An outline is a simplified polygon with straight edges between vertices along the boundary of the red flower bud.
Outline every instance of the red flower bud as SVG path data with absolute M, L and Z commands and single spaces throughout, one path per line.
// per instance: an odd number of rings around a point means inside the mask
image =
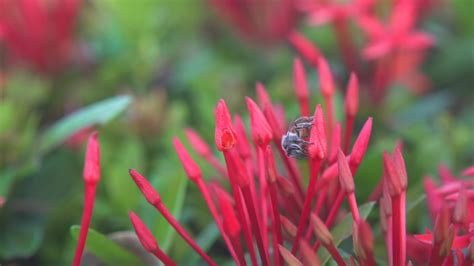
M 193 181 L 197 181 L 197 179 L 201 178 L 202 174 L 200 169 L 199 167 L 196 163 L 191 157 L 185 148 L 176 136 L 175 138 L 174 136 L 173 141 L 174 145 L 179 158 L 188 177 Z
M 255 102 L 248 97 L 246 97 L 247 108 L 248 108 L 250 114 L 251 126 L 251 131 L 253 140 L 256 145 L 262 145 L 264 146 L 268 144 L 272 138 L 272 131 L 270 126 L 265 118 L 264 114 L 260 110 Z
M 208 156 L 212 155 L 212 153 L 211 149 L 207 143 L 193 130 L 193 129 L 189 128 L 185 130 L 186 137 L 187 135 L 188 140 L 199 155 L 203 157 L 208 157 Z
M 345 97 L 345 112 L 347 116 L 353 117 L 357 114 L 359 106 L 359 90 L 358 79 L 355 73 L 351 73 L 351 74 Z
M 85 162 L 83 173 L 83 177 L 86 183 L 91 184 L 96 184 L 100 179 L 100 146 L 98 140 L 98 132 L 93 132 L 90 136 L 88 141 L 86 153 Z
M 271 100 L 263 84 L 259 82 L 257 82 L 256 85 L 256 92 L 259 105 L 262 109 L 266 104 L 270 104 L 271 106 Z
M 328 246 L 333 244 L 333 240 L 332 236 L 324 222 L 316 215 L 314 213 L 312 214 L 311 215 L 311 220 L 313 231 L 318 239 L 319 239 L 324 246 Z
M 295 58 L 294 63 L 294 85 L 296 94 L 298 98 L 303 99 L 307 99 L 309 96 L 308 86 L 307 84 L 306 75 L 302 61 L 298 58 Z
M 338 160 L 339 178 L 341 186 L 347 193 L 355 191 L 354 190 L 354 183 L 352 174 L 348 163 L 345 156 L 341 150 L 339 149 L 337 157 L 338 157 Z
M 298 53 L 314 67 L 317 67 L 318 63 L 318 59 L 320 56 L 320 52 L 316 46 L 307 39 L 306 40 L 305 36 L 300 33 L 295 31 L 289 34 L 288 39 Z
M 215 142 L 218 150 L 222 151 L 230 149 L 236 144 L 236 134 L 233 126 L 231 117 L 225 101 L 221 99 L 218 104 L 215 110 L 216 121 L 215 134 Z
M 137 236 L 142 245 L 148 252 L 152 253 L 159 248 L 156 240 L 145 224 L 143 222 L 134 212 L 131 211 L 128 213 Z
M 370 116 L 367 121 L 366 121 L 357 138 L 353 145 L 349 162 L 351 169 L 354 168 L 358 167 L 362 161 L 365 155 L 367 149 L 371 134 L 372 124 L 372 119 Z
M 335 91 L 335 86 L 333 77 L 331 71 L 327 62 L 325 58 L 321 56 L 318 60 L 318 69 L 320 85 L 321 92 L 324 97 L 329 97 L 333 95 Z
M 130 168 L 129 173 L 136 184 L 137 186 L 145 197 L 145 198 L 150 204 L 155 205 L 160 203 L 161 199 L 158 193 L 151 185 L 145 177 L 144 177 L 135 170 Z
M 225 233 L 232 237 L 236 237 L 240 234 L 241 228 L 239 220 L 238 220 L 234 210 L 231 202 L 228 197 L 228 195 L 223 194 L 222 191 L 218 190 L 216 192 L 219 206 L 220 206 L 223 221 L 222 224 L 224 228 Z
M 268 181 L 273 183 L 274 181 L 275 183 L 278 178 L 278 173 L 275 162 L 274 157 L 272 150 L 270 146 L 267 146 L 266 153 L 265 152 L 267 170 L 268 174 L 267 177 Z
M 237 138 L 237 148 L 239 152 L 240 155 L 244 158 L 250 158 L 251 156 L 251 148 L 247 138 L 246 130 L 243 122 L 240 116 L 235 114 L 234 119 L 235 127 Z
M 327 144 L 326 131 L 323 111 L 320 105 L 317 105 L 314 115 L 314 120 L 313 125 L 311 129 L 310 138 L 311 145 L 309 145 L 308 149 L 310 158 L 317 158 L 322 160 L 326 157 L 327 153 Z

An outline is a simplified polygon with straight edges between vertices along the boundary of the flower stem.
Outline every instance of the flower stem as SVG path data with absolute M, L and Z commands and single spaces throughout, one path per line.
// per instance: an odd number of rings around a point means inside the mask
M 270 182 L 269 187 L 270 199 L 272 211 L 272 228 L 273 238 L 272 236 L 274 255 L 274 265 L 280 266 L 282 261 L 283 261 L 281 256 L 279 252 L 275 252 L 279 249 L 279 245 L 283 244 L 282 238 L 281 229 L 280 215 L 278 209 L 278 204 L 277 191 L 275 182 Z
M 311 208 L 311 203 L 315 193 L 315 187 L 319 170 L 320 168 L 321 162 L 319 159 L 315 159 L 313 162 L 311 174 L 309 182 L 308 189 L 304 203 L 302 213 L 300 217 L 299 223 L 298 225 L 297 234 L 293 243 L 292 251 L 291 249 L 292 254 L 296 254 L 296 250 L 297 250 L 299 245 L 300 239 L 303 233 Z
M 172 215 L 162 202 L 161 201 L 154 204 L 154 206 L 163 216 L 168 222 L 195 251 L 210 265 L 214 266 L 218 266 L 217 265 L 199 246 L 191 237 Z
M 263 265 L 269 265 L 268 252 L 263 241 L 263 237 L 257 214 L 252 200 L 249 186 L 248 185 L 241 188 L 242 193 L 247 209 L 253 230 L 253 232 L 256 236 L 257 245 Z
M 84 206 L 84 210 L 82 218 L 79 238 L 73 262 L 73 266 L 80 266 L 82 256 L 86 242 L 86 240 L 90 224 L 93 209 L 94 205 L 96 190 L 96 183 L 90 183 L 86 182 L 85 193 Z
M 153 251 L 153 253 L 164 265 L 169 266 L 176 266 L 177 264 L 168 256 L 159 248 Z

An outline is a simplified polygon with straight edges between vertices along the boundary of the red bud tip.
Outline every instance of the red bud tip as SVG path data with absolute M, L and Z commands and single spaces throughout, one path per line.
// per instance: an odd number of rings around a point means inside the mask
M 348 163 L 346 159 L 346 157 L 340 149 L 338 151 L 338 156 L 337 154 L 338 160 L 339 178 L 341 186 L 347 193 L 353 192 L 354 190 L 354 183 L 352 174 Z
M 338 150 L 341 146 L 342 132 L 342 130 L 340 122 L 337 122 L 334 127 L 332 132 L 330 148 L 330 154 L 328 159 L 329 163 L 335 162 L 337 154 Z
M 345 98 L 345 111 L 346 115 L 351 117 L 355 117 L 358 111 L 359 105 L 359 90 L 358 79 L 355 73 L 351 73 L 351 74 Z
M 174 137 L 173 140 L 174 146 L 179 158 L 188 177 L 193 181 L 195 181 L 199 179 L 202 175 L 201 171 L 199 167 L 196 163 L 191 157 L 183 145 L 177 137 Z
M 311 222 L 313 230 L 316 236 L 321 242 L 324 246 L 328 246 L 332 244 L 333 240 L 332 236 L 324 222 L 315 214 L 313 214 L 315 213 L 311 214 Z
M 407 186 L 407 175 L 405 163 L 401 150 L 400 146 L 396 146 L 393 152 L 393 161 L 396 167 L 397 172 L 400 179 L 400 183 L 403 189 L 405 190 Z
M 128 213 L 137 236 L 142 245 L 148 252 L 152 253 L 159 248 L 156 240 L 145 224 L 143 222 L 134 212 L 131 211 Z
M 314 115 L 313 125 L 311 129 L 310 138 L 311 145 L 309 145 L 308 149 L 310 158 L 317 158 L 322 160 L 326 157 L 327 153 L 327 142 L 325 125 L 324 116 L 321 106 L 317 105 Z
M 267 146 L 266 151 L 266 163 L 267 167 L 268 175 L 267 174 L 268 181 L 273 183 L 276 182 L 277 178 L 278 178 L 278 174 L 275 162 L 274 157 L 272 150 L 270 146 Z
M 279 249 L 281 255 L 282 255 L 284 262 L 285 260 L 285 265 L 296 266 L 303 266 L 303 264 L 287 249 L 284 246 L 280 245 L 279 244 Z
M 283 134 L 283 130 L 275 114 L 271 105 L 267 104 L 268 105 L 265 105 L 263 110 L 266 118 L 272 130 L 273 138 L 273 139 L 280 140 Z
M 309 94 L 304 66 L 302 62 L 299 58 L 295 58 L 294 63 L 294 85 L 296 94 L 298 98 L 303 99 L 307 99 L 309 96 Z
M 300 55 L 303 58 L 309 62 L 313 67 L 317 67 L 318 63 L 318 59 L 320 56 L 320 52 L 316 46 L 307 39 L 304 35 L 300 33 L 295 31 L 295 32 L 290 33 L 288 37 L 289 41 L 294 48 Z
M 86 183 L 92 184 L 96 184 L 100 179 L 100 146 L 98 140 L 98 132 L 94 131 L 89 137 L 86 151 L 85 162 L 83 173 L 83 177 Z
M 384 152 L 383 156 L 384 168 L 384 172 L 386 176 L 386 181 L 389 194 L 392 196 L 400 195 L 403 190 L 399 176 L 395 165 L 390 155 L 386 152 Z
M 137 186 L 150 204 L 155 205 L 161 202 L 161 199 L 158 193 L 151 185 L 145 177 L 144 177 L 135 170 L 130 168 L 129 173 L 136 184 Z
M 367 149 L 371 134 L 372 126 L 372 119 L 370 116 L 367 121 L 365 123 L 363 127 L 353 145 L 353 147 L 351 153 L 349 164 L 350 164 L 351 168 L 359 166 L 363 159 L 365 155 Z
M 263 84 L 259 82 L 257 82 L 256 85 L 256 92 L 259 105 L 262 109 L 266 104 L 270 104 L 271 106 L 271 100 Z
M 234 119 L 235 127 L 237 138 L 237 148 L 239 152 L 240 155 L 244 158 L 250 158 L 251 156 L 251 148 L 247 138 L 247 135 L 245 127 L 243 122 L 240 116 L 235 114 Z
M 272 132 L 271 128 L 266 119 L 264 115 L 254 101 L 248 97 L 246 97 L 247 108 L 248 108 L 250 114 L 251 126 L 251 131 L 253 140 L 256 145 L 262 145 L 264 146 L 268 144 L 272 138 Z
M 309 245 L 307 241 L 303 240 L 301 242 L 301 252 L 303 259 L 303 265 L 308 265 L 317 266 L 321 265 L 321 263 L 317 255 L 316 254 Z
M 282 215 L 280 215 L 280 220 L 284 230 L 289 236 L 294 238 L 296 236 L 297 232 L 297 228 L 289 219 Z
M 468 168 L 464 170 L 463 169 L 462 176 L 474 176 L 474 166 L 472 166 Z
M 236 237 L 240 234 L 241 228 L 239 220 L 238 220 L 232 205 L 228 198 L 228 196 L 220 192 L 222 191 L 217 190 L 216 192 L 219 206 L 221 210 L 223 222 L 222 223 L 226 234 L 232 237 Z
M 318 60 L 318 71 L 319 75 L 320 85 L 321 92 L 324 97 L 331 97 L 333 94 L 335 90 L 335 86 L 333 77 L 329 66 L 325 58 L 321 56 Z
M 235 131 L 233 127 L 232 120 L 227 106 L 224 100 L 222 98 L 218 104 L 215 110 L 216 121 L 215 134 L 215 142 L 218 150 L 222 151 L 230 149 L 236 144 L 236 135 Z
M 353 228 L 354 236 L 353 234 L 354 248 L 356 253 L 358 257 L 365 260 L 369 259 L 370 254 L 373 254 L 374 244 L 372 231 L 369 224 L 363 220 L 361 220 L 357 223 L 353 223 Z
M 185 130 L 186 137 L 187 135 L 188 140 L 193 147 L 200 156 L 205 157 L 212 155 L 212 153 L 211 149 L 207 143 L 193 130 L 193 129 L 189 128 Z

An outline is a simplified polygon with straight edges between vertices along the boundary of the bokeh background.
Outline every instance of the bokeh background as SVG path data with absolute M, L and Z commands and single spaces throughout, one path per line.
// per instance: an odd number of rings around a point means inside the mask
M 255 84 L 258 80 L 265 85 L 273 100 L 285 106 L 289 120 L 296 118 L 299 112 L 293 85 L 293 61 L 297 53 L 283 40 L 262 41 L 245 38 L 222 18 L 210 0 L 86 0 L 80 1 L 50 0 L 51 13 L 46 21 L 35 15 L 36 8 L 20 11 L 22 3 L 30 6 L 35 0 L 0 0 L 0 265 L 62 265 L 71 263 L 76 241 L 70 227 L 80 223 L 83 197 L 82 170 L 86 138 L 93 129 L 99 129 L 102 152 L 102 177 L 91 227 L 103 235 L 132 230 L 127 212 L 134 209 L 153 230 L 161 246 L 183 265 L 196 265 L 196 256 L 144 200 L 128 175 L 128 168 L 138 169 L 150 178 L 175 216 L 197 237 L 215 259 L 224 264 L 229 259 L 202 199 L 194 186 L 188 183 L 172 145 L 173 135 L 185 140 L 184 129 L 191 126 L 212 144 L 214 127 L 214 107 L 219 98 L 224 98 L 233 112 L 241 113 L 248 120 L 243 96 L 255 97 Z M 440 163 L 445 164 L 456 174 L 473 163 L 474 107 L 474 21 L 472 17 L 473 4 L 471 0 L 436 1 L 416 26 L 433 36 L 437 43 L 428 52 L 421 69 L 430 82 L 429 89 L 422 93 L 414 93 L 400 84 L 392 84 L 382 102 L 375 103 L 362 93 L 360 111 L 355 125 L 358 130 L 367 116 L 374 116 L 374 129 L 369 151 L 356 179 L 357 197 L 364 202 L 375 187 L 382 172 L 381 152 L 391 148 L 398 139 L 403 140 L 409 176 L 408 202 L 420 202 L 408 216 L 408 231 L 421 232 L 430 224 L 423 198 L 422 177 L 435 174 Z M 337 93 L 337 115 L 342 116 L 342 100 L 348 72 L 343 63 L 331 25 L 310 26 L 302 15 L 296 27 L 318 46 L 329 62 L 340 87 Z M 322 101 L 315 69 L 306 64 L 313 104 Z M 351 30 L 359 47 L 365 36 L 353 24 Z M 217 174 L 201 162 L 206 178 Z M 53 10 L 57 2 L 64 6 Z M 107 255 L 114 251 L 103 250 Z

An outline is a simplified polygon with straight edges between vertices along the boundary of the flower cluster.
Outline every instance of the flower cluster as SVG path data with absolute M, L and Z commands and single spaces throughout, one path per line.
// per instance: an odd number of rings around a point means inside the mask
M 191 128 L 186 131 L 188 140 L 197 153 L 219 172 L 223 179 L 206 182 L 199 167 L 178 138 L 174 139 L 175 148 L 187 175 L 197 186 L 209 209 L 230 254 L 237 265 L 247 265 L 246 252 L 252 265 L 320 265 L 317 250 L 324 246 L 339 266 L 357 262 L 362 265 L 376 265 L 374 254 L 374 243 L 370 224 L 360 215 L 355 195 L 354 178 L 367 150 L 372 128 L 372 119 L 369 117 L 351 146 L 354 117 L 358 109 L 358 82 L 355 73 L 351 76 L 346 94 L 344 131 L 341 123 L 334 118 L 333 95 L 335 86 L 331 71 L 324 58 L 319 57 L 319 69 L 320 87 L 325 100 L 325 111 L 319 104 L 315 108 L 309 128 L 299 128 L 296 123 L 287 130 L 295 132 L 304 140 L 300 145 L 306 145 L 309 174 L 309 185 L 305 188 L 301 169 L 293 159 L 289 157 L 281 144 L 285 132 L 284 115 L 272 102 L 262 84 L 257 84 L 258 104 L 250 98 L 245 98 L 250 116 L 250 134 L 248 134 L 240 115 L 235 115 L 233 119 L 224 100 L 219 100 L 216 110 L 215 145 L 225 158 L 225 166 L 221 164 L 207 143 Z M 472 221 L 467 215 L 468 204 L 472 203 L 471 183 L 464 184 L 444 173 L 447 185 L 434 191 L 427 190 L 429 205 L 436 204 L 444 196 L 448 203 L 430 207 L 436 220 L 432 238 L 430 232 L 424 235 L 408 235 L 406 228 L 406 194 L 408 179 L 402 152 L 402 144 L 398 144 L 391 153 L 383 153 L 384 170 L 380 193 L 374 192 L 374 199 L 380 198 L 381 227 L 387 244 L 387 258 L 390 265 L 406 265 L 411 262 L 433 265 L 453 265 L 454 256 L 465 265 L 472 263 L 474 242 L 473 233 L 469 226 Z M 217 265 L 196 243 L 181 225 L 174 219 L 161 200 L 159 195 L 146 178 L 133 169 L 130 174 L 148 202 L 157 209 L 196 252 L 210 265 Z M 341 206 L 346 198 L 353 221 L 353 237 L 354 255 L 348 262 L 337 248 L 330 231 L 338 222 L 344 211 Z M 155 240 L 138 216 L 131 211 L 130 216 L 138 236 L 144 247 L 167 265 L 176 264 L 159 247 Z M 310 98 L 304 68 L 300 60 L 296 58 L 294 68 L 295 91 L 299 101 L 303 118 L 309 115 Z M 466 255 L 460 251 L 470 244 L 471 248 Z
M 4 44 L 8 52 L 8 59 L 18 62 L 25 62 L 29 64 L 39 71 L 44 72 L 49 72 L 58 70 L 68 61 L 74 39 L 73 32 L 78 11 L 81 5 L 82 0 L 55 0 L 51 1 L 31 0 L 22 0 L 16 1 L 2 0 L 0 3 L 0 44 Z
M 353 0 L 342 3 L 336 0 L 320 0 L 242 1 L 234 1 L 214 0 L 210 2 L 214 8 L 218 10 L 220 15 L 230 22 L 245 39 L 258 40 L 263 44 L 273 43 L 285 40 L 306 60 L 315 67 L 319 67 L 318 60 L 320 53 L 319 49 L 301 33 L 297 31 L 295 22 L 302 19 L 302 15 L 306 15 L 308 24 L 318 26 L 328 23 L 333 27 L 343 61 L 348 69 L 358 74 L 374 102 L 378 103 L 382 100 L 390 86 L 396 83 L 401 83 L 415 93 L 421 93 L 429 88 L 429 80 L 418 70 L 423 62 L 427 50 L 435 44 L 432 36 L 416 29 L 422 15 L 432 3 L 425 1 L 417 1 L 407 0 L 393 1 L 392 7 L 386 7 L 387 3 L 383 1 L 365 0 Z M 359 45 L 351 31 L 352 23 L 367 36 L 364 45 Z M 389 8 L 390 12 L 387 24 L 376 11 L 381 8 L 385 9 Z

